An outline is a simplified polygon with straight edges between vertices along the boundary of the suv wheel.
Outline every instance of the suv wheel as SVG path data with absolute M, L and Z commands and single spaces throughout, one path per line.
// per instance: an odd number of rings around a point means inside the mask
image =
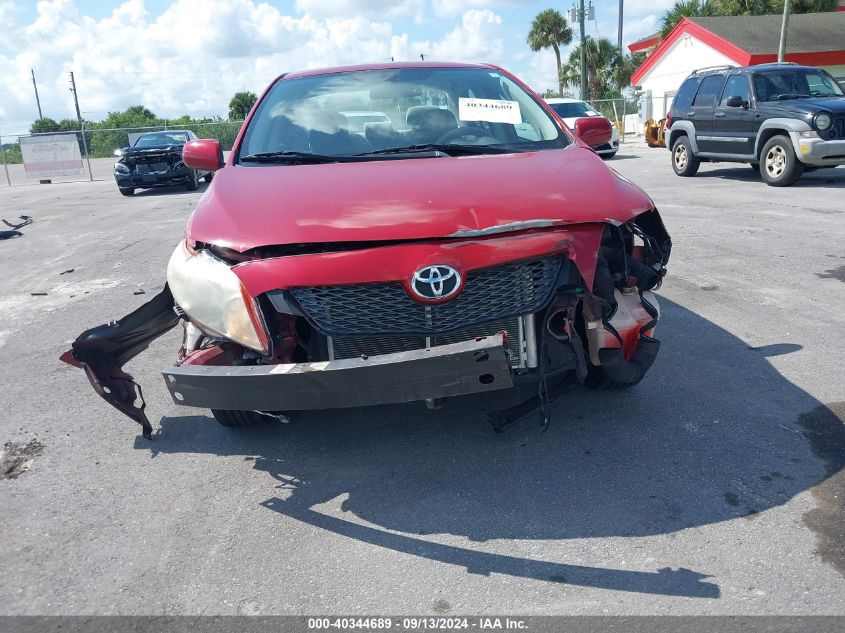
M 135 189 L 131 187 L 119 187 L 119 191 L 122 195 L 127 196 L 131 196 L 135 193 Z
M 693 176 L 697 173 L 700 165 L 700 160 L 694 155 L 687 136 L 684 135 L 677 138 L 672 148 L 672 165 L 675 172 L 678 176 L 686 177 Z
M 803 165 L 796 157 L 791 142 L 787 137 L 779 135 L 771 138 L 764 146 L 761 154 L 760 173 L 765 183 L 771 186 L 789 186 L 795 183 L 803 173 Z

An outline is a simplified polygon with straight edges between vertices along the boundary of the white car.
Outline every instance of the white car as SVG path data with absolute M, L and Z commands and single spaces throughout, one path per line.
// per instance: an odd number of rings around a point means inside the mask
M 606 118 L 585 102 L 580 100 L 568 98 L 549 98 L 545 100 L 549 105 L 563 120 L 574 131 L 576 122 L 578 118 L 587 117 L 601 117 Z M 615 125 L 611 122 L 612 135 L 609 143 L 595 148 L 596 152 L 604 159 L 612 158 L 618 152 L 619 146 L 619 135 Z

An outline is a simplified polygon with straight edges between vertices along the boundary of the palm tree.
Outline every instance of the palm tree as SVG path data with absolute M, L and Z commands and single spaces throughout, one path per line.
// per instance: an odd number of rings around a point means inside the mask
M 585 47 L 588 82 L 588 95 L 582 95 L 580 99 L 601 99 L 611 86 L 616 85 L 616 79 L 619 75 L 615 71 L 615 67 L 618 62 L 618 49 L 608 38 L 595 38 L 587 37 L 584 42 L 575 48 L 570 54 L 569 61 L 562 71 L 561 79 L 564 84 L 573 86 L 580 83 L 580 76 L 581 46 Z
M 560 47 L 570 45 L 573 36 L 572 31 L 565 17 L 558 11 L 554 9 L 547 9 L 542 11 L 533 19 L 527 39 L 528 46 L 535 52 L 551 47 L 555 52 L 559 82 L 559 93 L 562 98 L 564 85 L 561 77 L 562 64 L 561 60 Z
M 230 101 L 229 106 L 229 119 L 233 121 L 243 121 L 257 100 L 256 94 L 252 92 L 237 92 Z
M 664 15 L 661 21 L 660 34 L 662 40 L 685 18 L 690 17 L 704 17 L 709 16 L 724 15 L 717 0 L 678 0 Z

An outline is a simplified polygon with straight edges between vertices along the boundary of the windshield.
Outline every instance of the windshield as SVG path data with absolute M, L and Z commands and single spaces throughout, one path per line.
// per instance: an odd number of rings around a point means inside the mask
M 562 118 L 575 118 L 589 116 L 597 116 L 600 114 L 594 110 L 587 104 L 583 102 L 569 102 L 567 103 L 550 103 L 549 106 Z
M 174 144 L 184 144 L 188 142 L 188 136 L 185 132 L 179 133 L 163 133 L 155 133 L 145 134 L 139 137 L 133 147 L 139 148 L 150 147 L 155 147 Z
M 772 101 L 816 97 L 843 96 L 843 91 L 829 74 L 820 70 L 794 69 L 783 69 L 755 73 L 754 78 L 755 89 L 758 101 Z
M 365 160 L 373 153 L 399 158 L 414 151 L 441 150 L 446 155 L 474 154 L 537 150 L 564 147 L 570 141 L 535 98 L 502 73 L 491 69 L 471 68 L 425 67 L 344 72 L 280 80 L 270 90 L 252 117 L 239 150 L 239 162 L 246 164 L 283 160 L 295 153 L 301 160 L 309 155 Z

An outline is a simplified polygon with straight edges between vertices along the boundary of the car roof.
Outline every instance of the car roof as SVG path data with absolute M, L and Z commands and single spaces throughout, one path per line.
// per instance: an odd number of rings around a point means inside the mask
M 140 135 L 144 136 L 152 134 L 175 134 L 182 133 L 186 134 L 191 133 L 190 130 L 182 129 L 168 129 L 164 130 L 158 130 L 145 132 Z
M 813 66 L 800 65 L 788 62 L 772 62 L 757 65 L 737 67 L 735 66 L 721 66 L 710 68 L 705 68 L 694 71 L 690 76 L 705 76 L 715 74 L 722 74 L 739 71 L 747 72 L 790 69 L 814 71 L 819 69 Z
M 373 70 L 384 70 L 414 68 L 467 68 L 498 69 L 496 65 L 469 63 L 424 61 L 416 62 L 405 61 L 401 62 L 390 62 L 352 65 L 320 68 L 291 72 L 279 77 L 283 79 L 288 79 L 327 74 Z

